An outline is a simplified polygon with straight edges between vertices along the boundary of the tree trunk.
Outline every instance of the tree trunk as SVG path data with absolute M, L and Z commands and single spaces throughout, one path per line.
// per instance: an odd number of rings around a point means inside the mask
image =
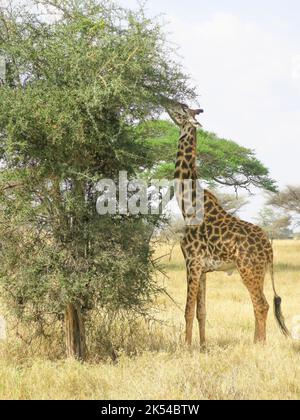
M 66 342 L 67 356 L 79 360 L 84 361 L 86 356 L 86 342 L 84 325 L 81 312 L 80 305 L 68 304 L 65 313 Z

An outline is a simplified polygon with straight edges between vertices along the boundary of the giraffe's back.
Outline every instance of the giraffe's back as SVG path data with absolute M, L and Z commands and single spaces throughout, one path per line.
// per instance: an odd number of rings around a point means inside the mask
M 182 243 L 182 249 L 186 258 L 198 259 L 203 268 L 206 272 L 213 271 L 230 271 L 236 267 L 237 263 L 246 265 L 249 267 L 258 265 L 262 267 L 267 267 L 273 260 L 273 253 L 271 244 L 265 232 L 259 227 L 247 222 L 241 220 L 229 214 L 218 204 L 217 200 L 212 194 L 208 193 L 209 200 L 205 202 L 205 206 L 204 219 L 202 224 L 198 226 L 187 226 L 186 230 Z

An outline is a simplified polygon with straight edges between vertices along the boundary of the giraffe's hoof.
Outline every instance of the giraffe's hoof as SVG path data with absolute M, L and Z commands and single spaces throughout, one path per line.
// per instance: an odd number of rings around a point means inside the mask
M 267 343 L 266 339 L 255 339 L 254 341 L 254 345 L 256 345 L 265 346 Z

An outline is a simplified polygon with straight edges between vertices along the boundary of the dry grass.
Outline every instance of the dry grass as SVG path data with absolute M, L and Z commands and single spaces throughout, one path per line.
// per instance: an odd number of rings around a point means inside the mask
M 167 289 L 179 306 L 174 305 L 166 296 L 158 298 L 159 317 L 166 323 L 149 325 L 137 324 L 131 332 L 124 348 L 118 347 L 119 357 L 117 362 L 105 362 L 82 364 L 71 361 L 54 362 L 45 357 L 29 356 L 22 344 L 13 337 L 6 343 L 0 344 L 0 398 L 5 399 L 221 399 L 300 399 L 300 344 L 285 339 L 281 336 L 271 312 L 268 324 L 268 346 L 256 346 L 252 344 L 253 334 L 253 312 L 249 297 L 237 274 L 229 277 L 222 273 L 210 275 L 208 285 L 208 349 L 204 354 L 199 351 L 197 326 L 195 322 L 194 344 L 192 350 L 188 351 L 183 344 L 184 322 L 183 313 L 186 291 L 186 284 L 183 260 L 180 250 L 175 248 L 171 262 L 165 261 L 169 278 L 165 283 Z M 275 243 L 276 257 L 276 281 L 279 292 L 283 299 L 283 308 L 289 328 L 294 316 L 300 314 L 300 242 L 288 241 Z M 269 275 L 266 282 L 266 291 L 269 301 L 273 299 Z M 156 252 L 162 255 L 166 253 L 166 249 L 160 249 Z

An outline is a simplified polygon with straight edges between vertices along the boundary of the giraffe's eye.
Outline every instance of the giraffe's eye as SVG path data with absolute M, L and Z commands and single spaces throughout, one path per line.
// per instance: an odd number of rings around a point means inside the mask
M 184 104 L 182 106 L 183 111 L 186 112 L 188 111 L 188 106 Z

